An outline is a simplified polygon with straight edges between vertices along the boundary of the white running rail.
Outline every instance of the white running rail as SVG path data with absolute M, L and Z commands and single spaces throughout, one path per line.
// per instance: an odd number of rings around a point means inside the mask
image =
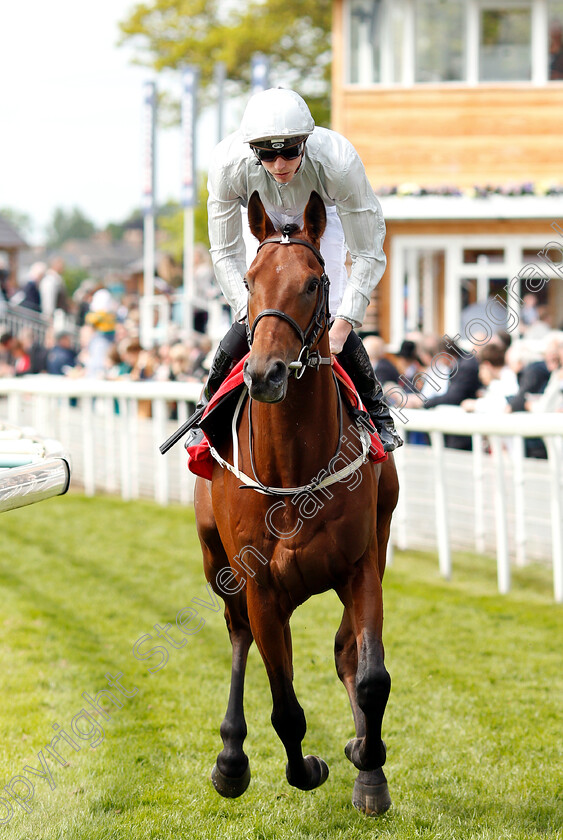
M 563 603 L 563 414 L 470 415 L 456 408 L 402 412 L 407 422 L 398 424 L 400 432 L 420 431 L 429 433 L 431 446 L 406 445 L 395 453 L 401 486 L 400 502 L 393 520 L 392 541 L 398 548 L 438 550 L 440 573 L 449 578 L 452 573 L 452 550 L 463 550 L 496 555 L 498 587 L 501 594 L 510 590 L 512 563 L 521 566 L 533 559 L 553 564 L 554 600 Z M 163 505 L 172 502 L 192 504 L 194 477 L 188 472 L 182 441 L 163 457 L 157 447 L 189 416 L 201 392 L 201 383 L 101 381 L 39 375 L 0 380 L 0 416 L 15 425 L 29 425 L 56 439 L 70 452 L 73 468 L 73 486 L 82 486 L 86 494 L 119 493 L 124 498 L 151 497 Z M 524 438 L 543 438 L 548 454 L 548 460 L 524 458 Z M 467 434 L 473 438 L 473 453 L 445 448 L 444 436 L 448 434 Z

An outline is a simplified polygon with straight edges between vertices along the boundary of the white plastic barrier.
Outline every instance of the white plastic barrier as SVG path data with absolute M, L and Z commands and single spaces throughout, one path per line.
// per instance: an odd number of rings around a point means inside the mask
M 499 592 L 509 591 L 512 560 L 521 566 L 530 559 L 552 562 L 555 600 L 563 603 L 563 414 L 511 414 L 495 416 L 468 414 L 458 409 L 403 411 L 407 423 L 399 425 L 401 432 L 422 431 L 430 434 L 431 446 L 404 445 L 395 455 L 402 489 L 392 528 L 392 543 L 400 548 L 438 550 L 440 571 L 446 578 L 452 575 L 452 549 L 496 554 Z M 123 498 L 152 497 L 163 505 L 171 501 L 192 503 L 194 478 L 188 471 L 181 441 L 164 457 L 157 447 L 189 416 L 202 390 L 199 383 L 104 381 L 37 376 L 0 380 L 0 416 L 5 415 L 12 424 L 29 424 L 60 440 L 72 456 L 74 485 L 82 485 L 87 496 L 99 492 L 120 493 Z M 524 459 L 524 438 L 544 438 L 549 460 Z M 444 434 L 467 434 L 473 437 L 473 452 L 462 452 L 444 447 Z
M 41 501 L 53 496 L 65 494 L 70 484 L 70 458 L 59 442 L 41 437 L 32 429 L 20 428 L 0 423 L 0 513 Z

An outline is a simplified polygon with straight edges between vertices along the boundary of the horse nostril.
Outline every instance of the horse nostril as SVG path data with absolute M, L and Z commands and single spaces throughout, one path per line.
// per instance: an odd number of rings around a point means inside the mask
M 269 382 L 273 385 L 278 386 L 282 384 L 287 374 L 287 368 L 285 364 L 280 359 L 272 364 L 270 369 L 268 373 L 268 378 Z

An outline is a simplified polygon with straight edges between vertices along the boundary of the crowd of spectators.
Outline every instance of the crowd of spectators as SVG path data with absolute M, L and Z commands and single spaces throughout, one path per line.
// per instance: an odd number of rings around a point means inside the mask
M 379 336 L 367 336 L 365 343 L 377 376 L 383 384 L 388 403 L 399 413 L 404 409 L 429 409 L 442 406 L 455 407 L 464 412 L 505 414 L 517 412 L 563 412 L 563 330 L 539 330 L 535 321 L 535 329 L 515 337 L 508 332 L 473 334 L 475 341 L 457 344 L 446 336 L 442 338 L 418 333 L 409 334 L 395 355 L 390 357 L 385 354 L 385 344 Z M 526 439 L 526 454 L 531 457 L 546 458 L 545 446 L 540 439 Z M 447 434 L 446 445 L 457 449 L 471 449 L 471 437 Z M 427 435 L 407 431 L 408 442 L 427 443 Z
M 382 338 L 377 335 L 364 336 L 364 340 L 378 379 L 382 382 L 388 402 L 396 411 L 454 406 L 465 412 L 485 413 L 536 412 L 563 412 L 563 330 L 554 330 L 543 320 L 541 307 L 536 307 L 532 296 L 528 296 L 521 311 L 521 322 L 516 333 L 490 330 L 490 335 L 472 332 L 472 341 L 459 345 L 447 337 L 414 333 L 408 335 L 396 353 L 389 353 Z M 196 328 L 205 329 L 204 313 L 196 313 L 195 330 L 187 337 L 172 319 L 165 340 L 151 349 L 143 349 L 140 340 L 139 296 L 115 293 L 93 280 L 85 280 L 71 298 L 67 295 L 61 277 L 64 265 L 57 257 L 50 265 L 38 264 L 32 266 L 24 284 L 11 300 L 19 306 L 40 312 L 49 320 L 57 309 L 65 309 L 74 329 L 57 330 L 48 328 L 43 342 L 34 341 L 32 332 L 27 326 L 15 335 L 0 328 L 0 376 L 46 373 L 65 376 L 109 379 L 203 381 L 207 373 L 213 350 L 209 337 Z M 471 447 L 471 437 L 448 435 L 446 445 L 462 449 Z M 527 454 L 546 457 L 542 441 L 527 440 Z M 427 436 L 416 432 L 407 432 L 409 442 L 424 443 Z
M 30 374 L 47 374 L 103 379 L 164 380 L 201 382 L 205 377 L 212 346 L 208 335 L 197 330 L 202 321 L 201 314 L 195 313 L 198 319 L 191 334 L 184 334 L 179 323 L 172 319 L 167 326 L 165 339 L 157 346 L 145 350 L 140 344 L 139 295 L 119 293 L 92 279 L 84 280 L 72 296 L 68 295 L 62 279 L 64 264 L 60 258 L 54 258 L 50 264 L 36 263 L 32 266 L 23 285 L 9 298 L 12 312 L 27 310 L 42 316 L 42 323 L 48 326 L 41 341 L 37 341 L 37 325 L 24 325 L 15 331 L 2 326 L 2 314 L 0 310 L 0 377 Z M 64 328 L 57 329 L 56 311 L 64 313 Z

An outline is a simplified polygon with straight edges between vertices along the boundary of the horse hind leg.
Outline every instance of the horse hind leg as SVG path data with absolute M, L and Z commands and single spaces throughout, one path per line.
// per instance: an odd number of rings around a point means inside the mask
M 381 765 L 371 769 L 360 769 L 360 750 L 366 744 L 367 724 L 365 711 L 359 705 L 357 691 L 358 663 L 358 647 L 349 612 L 345 607 L 343 618 L 335 639 L 335 660 L 337 672 L 347 691 L 354 719 L 356 738 L 348 743 L 345 751 L 347 756 L 359 770 L 354 786 L 352 800 L 355 807 L 368 816 L 379 816 L 389 809 L 391 802 L 386 778 Z M 379 761 L 383 764 L 385 760 L 385 744 L 380 740 Z M 383 684 L 383 696 L 385 700 L 388 692 Z M 383 675 L 383 683 L 387 682 L 388 676 Z

